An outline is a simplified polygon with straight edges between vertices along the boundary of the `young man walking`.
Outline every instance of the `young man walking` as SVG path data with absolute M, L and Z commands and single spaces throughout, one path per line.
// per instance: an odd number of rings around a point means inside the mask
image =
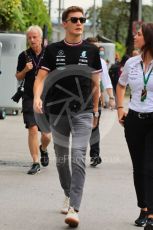
M 99 95 L 99 74 L 101 71 L 101 65 L 98 48 L 82 40 L 83 29 L 86 19 L 82 8 L 75 6 L 73 6 L 68 8 L 63 12 L 62 17 L 63 26 L 65 30 L 65 39 L 59 42 L 49 45 L 46 49 L 43 60 L 34 85 L 34 108 L 37 113 L 42 113 L 42 103 L 41 96 L 43 87 L 43 83 L 48 73 L 56 69 L 61 69 L 65 66 L 76 64 L 77 66 L 85 69 L 91 67 L 93 70 L 90 77 L 71 75 L 67 77 L 63 77 L 55 83 L 47 95 L 46 100 L 49 105 L 50 103 L 49 111 L 50 123 L 53 137 L 57 168 L 59 175 L 60 182 L 65 194 L 65 205 L 61 211 L 62 213 L 66 214 L 65 222 L 72 227 L 78 226 L 79 222 L 79 218 L 78 214 L 82 197 L 85 178 L 85 156 L 93 125 L 95 126 L 97 122 L 98 105 Z M 70 134 L 72 135 L 71 152 L 71 171 L 69 165 L 69 144 Z

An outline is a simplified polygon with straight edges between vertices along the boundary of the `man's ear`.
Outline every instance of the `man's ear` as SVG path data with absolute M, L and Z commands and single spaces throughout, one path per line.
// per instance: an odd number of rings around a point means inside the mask
M 63 21 L 62 24 L 64 28 L 66 27 L 67 23 L 68 22 Z
M 67 22 L 62 22 L 63 27 L 65 30 L 67 26 Z

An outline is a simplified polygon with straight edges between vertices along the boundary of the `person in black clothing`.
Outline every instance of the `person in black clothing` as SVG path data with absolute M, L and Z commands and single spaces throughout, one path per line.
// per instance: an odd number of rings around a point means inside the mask
M 50 141 L 50 132 L 48 128 L 48 133 L 41 133 L 41 144 L 39 147 L 38 136 L 38 127 L 36 122 L 35 119 L 33 108 L 33 87 L 35 79 L 44 51 L 42 47 L 42 31 L 40 27 L 38 26 L 32 26 L 30 27 L 29 27 L 26 34 L 27 36 L 27 40 L 30 47 L 30 48 L 25 51 L 24 51 L 19 55 L 18 60 L 16 77 L 19 81 L 20 80 L 24 81 L 24 91 L 22 103 L 23 118 L 24 120 L 25 126 L 28 130 L 28 142 L 31 155 L 33 160 L 33 164 L 31 168 L 27 173 L 32 175 L 40 171 L 40 166 L 38 156 L 39 150 L 40 148 L 41 155 L 41 159 L 40 159 L 42 166 L 46 167 L 49 163 L 49 159 L 47 149 L 47 147 Z
M 82 40 L 83 29 L 86 19 L 82 8 L 73 5 L 65 10 L 62 15 L 63 26 L 66 32 L 65 39 L 59 42 L 51 44 L 46 48 L 43 60 L 34 85 L 34 108 L 36 112 L 43 113 L 42 108 L 43 104 L 41 98 L 44 80 L 47 80 L 55 75 L 49 74 L 47 79 L 47 73 L 56 69 L 61 71 L 61 77 L 65 66 L 72 68 L 71 64 L 75 64 L 73 68 L 79 68 L 85 71 L 90 69 L 90 73 L 89 77 L 78 75 L 76 69 L 76 75 L 70 74 L 71 76 L 63 77 L 54 84 L 48 92 L 45 101 L 45 105 L 50 104 L 49 111 L 49 118 L 53 137 L 57 168 L 59 175 L 60 182 L 66 196 L 65 205 L 61 211 L 62 213 L 66 214 L 65 222 L 72 227 L 77 227 L 79 223 L 79 219 L 78 214 L 81 202 L 85 178 L 85 159 L 87 147 L 89 142 L 93 125 L 96 126 L 97 122 L 98 105 L 99 97 L 99 75 L 101 71 L 101 65 L 99 51 L 97 47 Z M 69 142 L 70 134 L 72 134 L 71 157 L 71 162 L 72 174 L 69 165 Z
M 93 128 L 92 131 L 90 139 L 90 165 L 94 167 L 96 166 L 102 162 L 100 155 L 100 137 L 99 124 L 101 113 L 101 102 L 99 97 L 98 115 L 97 120 L 98 118 L 98 121 L 96 127 Z M 96 43 L 98 42 L 98 39 L 95 37 L 89 37 L 85 40 L 91 44 L 95 45 L 96 47 Z M 100 82 L 100 79 L 99 80 Z
M 113 92 L 111 83 L 110 78 L 108 74 L 106 63 L 102 58 L 100 52 L 103 51 L 102 54 L 103 57 L 104 55 L 104 49 L 102 46 L 98 46 L 97 41 L 98 43 L 98 39 L 95 37 L 88 37 L 86 40 L 91 44 L 93 44 L 98 47 L 99 51 L 102 68 L 103 71 L 101 75 L 99 80 L 100 82 L 100 93 L 102 96 L 103 87 L 104 87 L 103 83 L 105 83 L 105 87 L 108 95 L 109 95 L 109 105 L 112 109 L 115 106 Z M 90 139 L 90 165 L 94 167 L 95 167 L 102 162 L 102 160 L 100 154 L 100 135 L 99 124 L 101 113 L 102 108 L 101 103 L 101 96 L 99 99 L 99 108 L 98 110 L 99 114 L 98 119 L 97 126 L 92 129 L 92 133 Z
M 114 64 L 112 64 L 109 70 L 109 73 L 113 87 L 115 95 L 116 95 L 116 87 L 120 76 L 122 72 L 122 70 L 124 66 L 126 61 L 128 60 L 129 56 L 128 54 L 124 54 L 120 62 L 119 59 L 116 59 Z
M 113 64 L 112 64 L 109 70 L 109 73 L 111 80 L 114 92 L 115 96 L 116 94 L 116 87 L 119 79 L 120 73 L 120 63 L 121 62 L 117 61 Z

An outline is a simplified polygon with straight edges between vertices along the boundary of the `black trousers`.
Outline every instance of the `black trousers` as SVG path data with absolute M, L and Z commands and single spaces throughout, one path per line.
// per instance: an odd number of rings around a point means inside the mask
M 133 114 L 128 113 L 128 114 L 125 120 L 125 136 L 128 146 L 132 161 L 133 166 L 133 170 L 134 184 L 136 192 L 137 198 L 137 203 L 140 208 L 144 208 L 147 207 L 150 214 L 153 214 L 153 117 L 147 118 L 140 118 L 137 116 Z
M 92 130 L 91 136 L 90 139 L 90 157 L 93 158 L 99 156 L 100 152 L 100 135 L 99 126 L 99 122 L 101 114 L 101 110 L 99 110 L 99 114 L 97 126 L 93 129 Z

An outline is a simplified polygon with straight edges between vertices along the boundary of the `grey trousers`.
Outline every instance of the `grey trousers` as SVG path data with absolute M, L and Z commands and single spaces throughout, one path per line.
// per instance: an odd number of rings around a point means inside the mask
M 61 116 L 60 118 L 56 115 L 50 114 L 50 122 L 53 139 L 54 143 L 54 147 L 56 156 L 56 164 L 59 175 L 60 182 L 66 196 L 70 197 L 70 206 L 79 211 L 80 204 L 81 202 L 84 184 L 85 178 L 85 160 L 87 147 L 90 139 L 92 128 L 92 120 L 93 116 L 92 113 L 84 113 L 79 114 L 72 117 L 70 116 Z M 70 137 L 70 133 L 72 137 L 71 146 L 71 170 L 69 164 L 69 153 Z

